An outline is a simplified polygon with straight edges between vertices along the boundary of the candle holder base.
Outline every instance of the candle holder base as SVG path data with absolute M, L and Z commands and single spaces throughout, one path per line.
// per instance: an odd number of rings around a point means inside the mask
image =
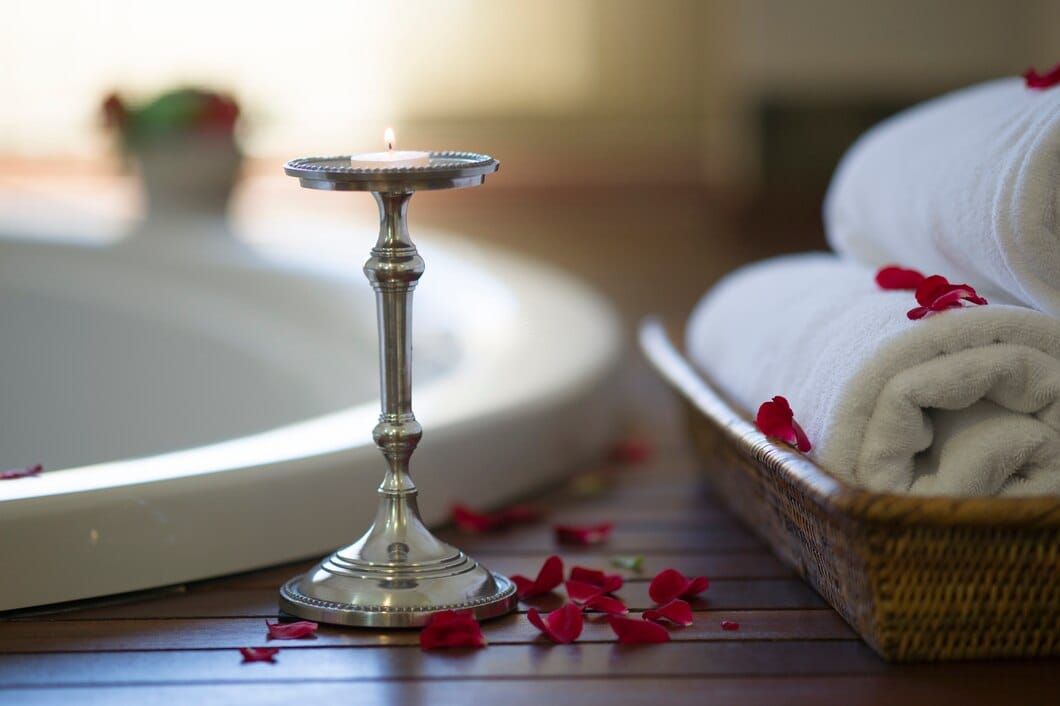
M 340 560 L 338 552 L 306 574 L 289 580 L 280 590 L 280 609 L 288 614 L 313 621 L 359 627 L 386 628 L 411 628 L 424 626 L 431 614 L 444 610 L 469 611 L 480 621 L 512 612 L 517 602 L 514 584 L 505 577 L 493 574 L 461 552 L 456 551 L 454 563 L 442 569 L 421 566 L 396 572 L 354 575 L 335 574 L 328 565 Z M 427 577 L 421 574 L 432 571 L 437 575 Z M 409 575 L 422 575 L 416 579 Z
M 394 628 L 423 626 L 431 614 L 443 610 L 469 610 L 480 620 L 505 614 L 515 608 L 517 601 L 515 586 L 509 579 L 492 573 L 459 550 L 435 538 L 420 520 L 415 500 L 416 491 L 393 492 L 380 488 L 381 503 L 375 522 L 360 540 L 328 556 L 307 574 L 290 579 L 280 590 L 280 609 L 292 615 L 319 622 L 365 627 Z

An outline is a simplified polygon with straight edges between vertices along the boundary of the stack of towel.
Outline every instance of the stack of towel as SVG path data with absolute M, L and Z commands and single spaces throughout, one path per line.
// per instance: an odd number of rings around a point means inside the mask
M 1036 91 L 1017 78 L 972 87 L 913 108 L 870 131 L 848 152 L 835 175 L 824 209 L 829 241 L 838 254 L 809 254 L 761 262 L 731 274 L 706 295 L 690 318 L 686 346 L 692 360 L 729 397 L 752 412 L 775 395 L 784 395 L 813 445 L 810 457 L 842 480 L 877 491 L 954 495 L 1016 495 L 1060 493 L 1060 87 Z M 973 286 L 990 304 L 950 308 L 913 320 L 906 314 L 918 306 L 913 291 L 880 289 L 874 278 L 878 267 L 897 264 Z

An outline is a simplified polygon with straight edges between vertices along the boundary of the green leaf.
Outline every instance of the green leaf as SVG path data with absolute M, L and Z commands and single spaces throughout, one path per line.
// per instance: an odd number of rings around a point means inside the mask
M 176 135 L 186 132 L 193 126 L 202 113 L 205 99 L 205 92 L 195 89 L 179 89 L 164 93 L 145 105 L 130 111 L 129 138 L 133 140 L 146 139 Z
M 621 568 L 627 569 L 636 572 L 641 572 L 643 565 L 643 557 L 634 555 L 613 556 L 610 560 L 611 565 Z

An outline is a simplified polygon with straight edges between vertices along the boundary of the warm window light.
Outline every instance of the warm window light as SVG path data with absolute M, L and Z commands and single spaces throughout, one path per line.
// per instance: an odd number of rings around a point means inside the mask
M 289 4 L 276 0 L 229 2 L 183 0 L 179 3 L 145 3 L 139 0 L 97 0 L 93 2 L 24 2 L 0 3 L 0 67 L 20 67 L 0 74 L 0 127 L 0 153 L 104 155 L 112 147 L 99 128 L 98 106 L 103 96 L 114 89 L 142 101 L 166 89 L 194 84 L 232 92 L 245 109 L 243 147 L 250 155 L 286 158 L 289 154 L 328 153 L 341 144 L 374 145 L 386 116 L 406 116 L 419 120 L 565 114 L 583 107 L 596 90 L 593 82 L 598 59 L 594 48 L 598 1 L 540 0 L 523 3 L 498 3 L 482 0 L 386 2 L 382 0 L 315 0 L 312 11 L 289 12 Z M 312 52 L 276 52 L 294 37 L 313 37 Z M 401 27 L 401 42 L 395 42 L 391 32 L 361 32 L 349 42 L 350 27 Z M 505 56 L 505 61 L 483 61 L 482 56 Z M 69 56 L 78 57 L 72 69 Z

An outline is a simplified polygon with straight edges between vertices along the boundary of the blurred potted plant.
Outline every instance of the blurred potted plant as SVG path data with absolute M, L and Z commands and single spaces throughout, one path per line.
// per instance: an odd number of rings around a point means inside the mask
M 203 220 L 217 225 L 209 230 L 223 229 L 226 205 L 239 173 L 242 158 L 234 134 L 240 110 L 236 102 L 227 95 L 197 88 L 183 88 L 166 92 L 144 104 L 133 106 L 114 92 L 105 98 L 102 108 L 106 125 L 116 134 L 124 157 L 138 166 L 147 206 L 147 219 L 140 229 L 144 233 L 178 232 L 187 233 L 202 230 Z

